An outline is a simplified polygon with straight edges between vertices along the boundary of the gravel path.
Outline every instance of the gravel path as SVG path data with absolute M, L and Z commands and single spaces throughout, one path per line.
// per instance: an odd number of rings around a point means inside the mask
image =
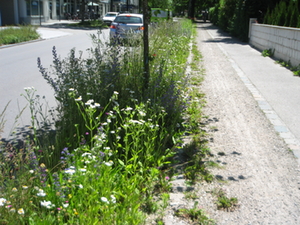
M 200 88 L 206 95 L 207 103 L 204 114 L 208 116 L 210 141 L 209 145 L 214 157 L 211 159 L 220 164 L 222 168 L 212 168 L 211 171 L 217 179 L 210 184 L 200 183 L 196 185 L 194 190 L 198 197 L 199 206 L 205 210 L 210 218 L 214 219 L 217 224 L 234 225 L 254 225 L 259 224 L 300 225 L 300 178 L 299 165 L 293 153 L 288 148 L 282 138 L 276 133 L 274 128 L 258 105 L 252 94 L 241 80 L 228 58 L 220 48 L 216 41 L 212 41 L 206 29 L 207 24 L 198 23 L 197 47 L 203 56 L 203 66 L 205 70 L 205 80 Z M 184 180 L 180 175 L 173 183 L 174 191 L 171 195 L 171 203 L 164 220 L 166 225 L 193 224 L 174 217 L 174 210 L 183 207 L 193 207 L 193 201 L 185 199 L 183 193 L 185 189 Z M 239 205 L 232 211 L 217 210 L 216 199 L 212 192 L 220 189 L 224 190 L 227 197 L 236 197 Z M 178 192 L 180 186 L 184 187 Z

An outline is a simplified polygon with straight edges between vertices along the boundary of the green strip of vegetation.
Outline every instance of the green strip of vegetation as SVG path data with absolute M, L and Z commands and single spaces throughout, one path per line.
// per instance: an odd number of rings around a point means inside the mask
M 19 26 L 17 27 L 5 27 L 0 30 L 0 46 L 3 45 L 5 45 L 19 43 L 37 39 L 41 37 L 40 36 L 37 31 L 37 27 L 31 26 Z
M 150 76 L 148 89 L 144 90 L 143 61 L 143 48 L 139 46 L 131 47 L 133 43 L 126 43 L 122 46 L 111 43 L 103 43 L 95 35 L 91 35 L 95 45 L 89 49 L 89 57 L 84 59 L 77 55 L 76 50 L 72 49 L 66 59 L 60 59 L 54 46 L 52 70 L 48 70 L 42 66 L 42 59 L 37 60 L 40 73 L 54 90 L 58 105 L 55 109 L 44 110 L 45 104 L 34 87 L 25 88 L 24 98 L 28 101 L 31 114 L 31 137 L 25 140 L 22 146 L 10 144 L 1 146 L 0 207 L 0 224 L 143 224 L 148 214 L 153 213 L 162 216 L 168 200 L 172 173 L 171 163 L 184 133 L 193 130 L 197 131 L 196 126 L 201 115 L 193 101 L 193 109 L 186 110 L 195 96 L 202 97 L 196 93 L 192 95 L 188 88 L 189 80 L 185 75 L 185 71 L 193 27 L 191 20 L 182 20 L 176 23 L 170 21 L 161 23 L 151 31 L 150 42 Z M 207 149 L 197 152 L 196 163 L 207 153 Z M 187 170 L 193 180 L 192 170 Z M 195 140 L 201 140 L 199 134 Z M 197 145 L 197 149 L 201 148 L 202 144 Z M 193 119 L 186 120 L 187 115 Z M 204 171 L 201 163 L 200 171 Z M 191 169 L 194 164 L 189 164 Z

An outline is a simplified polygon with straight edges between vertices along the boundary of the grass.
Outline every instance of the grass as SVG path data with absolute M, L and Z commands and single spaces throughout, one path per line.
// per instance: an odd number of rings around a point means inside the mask
M 25 25 L 27 26 L 9 27 L 5 27 L 5 28 L 0 30 L 0 46 L 2 45 L 6 45 L 11 44 L 24 42 L 32 40 L 36 40 L 36 39 L 40 38 L 40 36 L 36 30 L 37 30 L 37 27 L 31 26 L 29 26 Z
M 293 72 L 294 75 L 296 76 L 300 76 L 300 64 L 297 66 L 292 66 L 289 60 L 288 62 L 287 62 L 283 60 L 279 60 L 275 62 L 277 63 Z
M 209 152 L 201 138 L 203 133 L 195 128 L 201 119 L 201 101 L 196 101 L 203 95 L 188 91 L 188 79 L 185 75 L 186 60 L 189 53 L 189 44 L 193 30 L 191 21 L 182 19 L 179 23 L 162 22 L 151 32 L 150 55 L 151 53 L 149 89 L 143 91 L 143 52 L 141 47 L 134 48 L 103 43 L 95 35 L 91 37 L 94 41 L 94 45 L 89 51 L 89 57 L 84 59 L 78 57 L 74 48 L 66 59 L 60 59 L 54 46 L 52 70 L 48 70 L 42 66 L 42 59 L 37 60 L 40 73 L 54 90 L 59 106 L 45 115 L 43 105 L 35 88 L 26 88 L 23 96 L 28 102 L 32 121 L 31 138 L 25 139 L 21 147 L 16 147 L 12 144 L 1 147 L 0 208 L 0 224 L 139 224 L 143 224 L 148 214 L 158 214 L 157 223 L 162 223 L 163 211 L 168 204 L 171 177 L 172 173 L 169 166 L 180 142 L 183 133 L 193 131 L 197 132 L 192 147 L 185 150 L 185 154 L 193 159 L 186 171 L 192 179 L 200 171 L 206 173 L 205 181 L 211 179 L 202 164 L 202 159 Z M 207 220 L 197 208 L 186 213 L 198 220 Z M 192 108 L 188 109 L 191 101 L 194 101 Z
M 209 218 L 205 213 L 204 210 L 198 207 L 197 208 L 198 202 L 196 201 L 193 208 L 189 209 L 185 208 L 182 208 L 176 211 L 175 215 L 179 217 L 180 217 L 184 218 L 193 222 L 193 224 L 206 225 L 211 225 L 215 224 L 214 220 L 210 219 Z
M 294 75 L 296 76 L 300 76 L 300 64 L 297 66 L 295 66 L 291 65 L 290 61 L 278 60 L 275 62 L 277 63 L 293 72 Z M 273 49 L 265 49 L 264 51 L 263 49 L 262 56 L 267 57 L 273 57 L 274 55 L 275 50 Z
M 235 197 L 227 197 L 225 191 L 221 189 L 217 189 L 213 191 L 213 193 L 217 198 L 216 203 L 217 207 L 219 210 L 234 211 L 235 209 L 238 205 L 238 199 Z

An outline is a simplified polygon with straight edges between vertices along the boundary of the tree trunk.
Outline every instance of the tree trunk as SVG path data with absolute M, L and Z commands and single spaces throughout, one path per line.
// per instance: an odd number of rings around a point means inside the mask
M 192 19 L 195 17 L 195 4 L 196 0 L 189 0 L 189 3 L 188 16 L 191 20 Z
M 81 0 L 81 22 L 84 22 L 85 12 L 85 0 Z
M 149 69 L 149 46 L 148 29 L 149 19 L 148 4 L 148 0 L 144 0 L 143 3 L 143 11 L 144 29 L 143 37 L 144 51 L 144 90 L 144 94 L 148 88 L 150 72 Z

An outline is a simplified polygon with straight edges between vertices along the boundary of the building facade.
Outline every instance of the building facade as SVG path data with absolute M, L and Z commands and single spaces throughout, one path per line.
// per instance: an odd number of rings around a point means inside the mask
M 107 12 L 112 11 L 118 12 L 123 11 L 127 11 L 136 13 L 139 11 L 138 0 L 112 0 L 113 2 L 111 4 L 110 0 L 0 0 L 0 26 L 6 25 L 25 24 L 39 25 L 43 22 L 48 22 L 52 20 L 77 19 L 81 16 L 81 5 L 84 1 L 84 6 L 85 16 L 88 20 L 92 16 L 98 18 L 106 14 Z

